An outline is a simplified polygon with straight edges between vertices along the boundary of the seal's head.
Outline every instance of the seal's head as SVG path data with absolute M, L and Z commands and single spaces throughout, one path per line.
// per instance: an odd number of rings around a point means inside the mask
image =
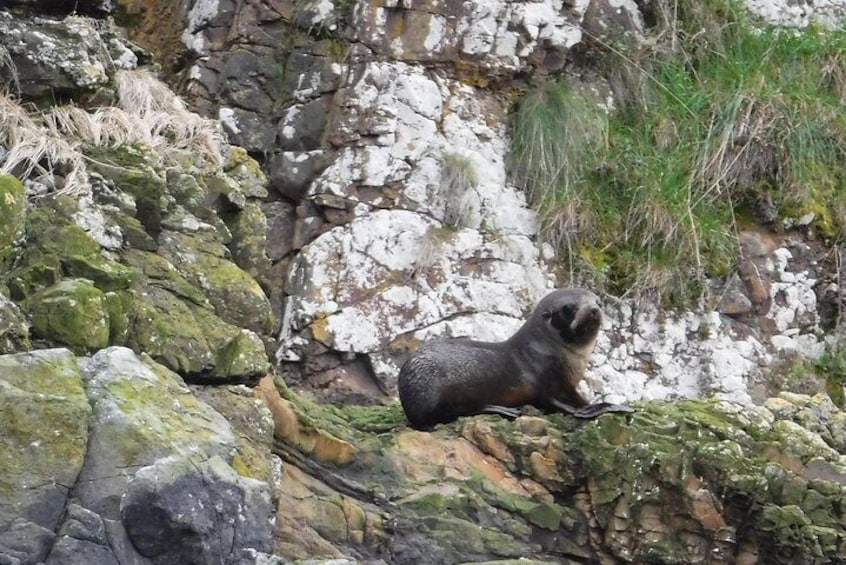
M 593 293 L 587 290 L 578 288 L 568 288 L 557 290 L 544 297 L 535 309 L 543 319 L 545 324 L 560 337 L 563 343 L 573 346 L 588 346 L 592 345 L 598 334 L 602 321 L 602 314 L 599 298 Z

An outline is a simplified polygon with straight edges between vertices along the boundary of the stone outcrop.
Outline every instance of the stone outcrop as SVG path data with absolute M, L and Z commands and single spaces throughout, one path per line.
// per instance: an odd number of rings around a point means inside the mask
M 202 460 L 214 455 L 231 460 L 235 449 L 235 438 L 230 426 L 222 416 L 196 398 L 180 377 L 145 358 L 140 359 L 126 348 L 102 349 L 87 362 L 82 372 L 87 394 L 93 409 L 91 436 L 89 440 L 85 464 L 79 476 L 74 494 L 83 506 L 111 519 L 117 518 L 122 496 L 128 483 L 140 468 L 154 464 L 157 460 L 170 454 L 193 455 Z
M 88 438 L 87 420 L 91 412 L 82 383 L 76 357 L 66 350 L 53 349 L 0 357 L 0 404 L 6 423 L 0 436 L 2 451 L 0 479 L 0 532 L 0 553 L 25 554 L 37 562 L 46 557 L 60 521 L 63 507 L 83 465 Z
M 833 1 L 813 2 L 805 0 L 797 2 L 789 2 L 782 0 L 745 0 L 750 11 L 766 21 L 779 25 L 794 27 L 804 27 L 814 24 L 822 25 L 833 28 L 839 28 L 846 19 L 846 9 L 841 3 Z
M 197 397 L 176 374 L 145 356 L 139 357 L 127 348 L 114 347 L 101 350 L 91 358 L 79 358 L 63 348 L 0 356 L 0 403 L 8 423 L 0 434 L 4 454 L 0 462 L 0 558 L 12 563 L 88 564 L 129 563 L 254 563 L 257 555 L 271 553 L 273 527 L 271 481 L 273 471 L 254 462 L 270 459 L 271 427 L 263 426 L 264 435 L 253 433 L 250 449 L 242 449 L 236 429 L 217 411 Z
M 0 405 L 6 426 L 0 428 L 0 562 L 16 564 L 279 564 L 291 560 L 403 563 L 519 562 L 836 563 L 846 549 L 843 508 L 846 459 L 845 414 L 824 395 L 768 394 L 767 381 L 785 355 L 819 356 L 835 324 L 841 291 L 825 252 L 787 234 L 742 233 L 743 255 L 737 278 L 712 282 L 714 301 L 684 314 L 613 299 L 592 366 L 593 389 L 608 400 L 643 399 L 633 415 L 608 414 L 588 423 L 530 410 L 513 422 L 490 416 L 469 417 L 427 433 L 410 430 L 393 396 L 397 366 L 422 340 L 443 335 L 499 340 L 511 334 L 553 282 L 553 250 L 539 242 L 538 221 L 524 193 L 508 176 L 508 110 L 529 76 L 561 72 L 574 62 L 587 39 L 648 34 L 640 3 L 616 0 L 514 2 L 320 1 L 110 2 L 15 0 L 0 9 L 0 80 L 10 88 L 0 98 Z M 141 65 L 157 60 L 200 116 Z M 148 52 L 127 41 L 104 15 L 114 16 Z
M 116 30 L 98 26 L 95 20 L 71 15 L 60 21 L 49 17 L 15 18 L 9 11 L 0 11 L 0 33 L 4 37 L 0 49 L 0 81 L 22 95 L 36 99 L 48 96 L 72 96 L 82 91 L 93 91 L 100 87 L 106 86 L 114 69 L 130 69 L 138 66 L 139 52 L 120 37 Z
M 29 336 L 39 344 L 68 346 L 78 353 L 92 352 L 109 345 L 126 345 L 150 355 L 174 369 L 198 379 L 246 380 L 260 376 L 270 368 L 264 344 L 273 327 L 270 303 L 259 281 L 266 284 L 270 263 L 264 251 L 266 232 L 258 202 L 267 195 L 265 175 L 243 150 L 226 144 L 217 125 L 187 111 L 173 93 L 146 71 L 135 70 L 139 58 L 117 56 L 139 50 L 121 38 L 116 29 L 85 18 L 14 18 L 10 12 L 0 12 L 5 31 L 0 46 L 6 53 L 4 76 L 16 96 L 40 98 L 48 91 L 81 100 L 94 97 L 91 111 L 64 104 L 30 116 L 12 95 L 2 97 L 5 120 L 0 133 L 5 155 L 3 169 L 27 180 L 22 188 L 11 176 L 3 176 L 2 231 L 0 235 L 0 263 L 3 267 L 1 295 L 14 301 L 30 317 L 29 335 L 17 336 L 23 329 L 10 309 L 4 307 L 4 335 L 21 343 Z M 25 36 L 50 44 L 51 50 L 27 50 Z M 44 61 L 31 59 L 34 53 L 51 59 Z
M 509 101 L 487 86 L 533 68 L 555 71 L 563 67 L 569 49 L 580 41 L 587 3 L 566 6 L 560 2 L 530 4 L 506 2 L 442 4 L 283 2 L 268 10 L 246 3 L 232 11 L 200 2 L 189 11 L 184 46 L 195 58 L 189 92 L 200 111 L 219 117 L 231 140 L 257 154 L 265 154 L 273 201 L 264 205 L 272 226 L 272 295 L 281 324 L 278 355 L 288 382 L 327 390 L 329 397 L 382 397 L 381 391 L 392 392 L 397 368 L 409 348 L 428 336 L 485 332 L 480 337 L 502 340 L 552 284 L 548 265 L 549 251 L 536 246 L 537 221 L 522 192 L 506 179 L 507 140 L 505 122 Z M 630 16 L 619 29 L 639 30 L 643 24 L 634 4 L 621 3 L 616 10 Z M 331 35 L 330 39 L 314 40 L 309 35 Z
M 214 393 L 190 389 L 185 380 L 219 384 L 253 382 L 271 368 L 267 349 L 274 320 L 265 288 L 270 264 L 265 252 L 266 225 L 259 204 L 267 193 L 265 175 L 244 151 L 225 142 L 218 125 L 186 110 L 180 99 L 148 72 L 135 68 L 143 54 L 107 22 L 49 12 L 28 17 L 34 6 L 20 6 L 14 13 L 0 9 L 0 77 L 9 88 L 0 98 L 0 354 L 0 395 L 6 424 L 0 436 L 4 454 L 0 466 L 0 561 L 7 563 L 91 564 L 212 563 L 271 563 L 274 499 L 271 485 L 280 471 L 270 455 L 271 415 L 248 391 L 223 386 Z M 55 99 L 37 110 L 24 104 L 26 99 L 45 104 L 48 92 Z M 197 500 L 185 520 L 186 500 Z
M 139 470 L 129 484 L 121 504 L 121 515 L 129 536 L 138 551 L 156 563 L 166 564 L 199 563 L 253 563 L 258 553 L 272 551 L 272 508 L 268 484 L 257 480 L 241 477 L 217 455 L 198 465 L 187 457 L 173 456 Z
M 505 339 L 552 284 L 552 250 L 539 243 L 538 222 L 525 197 L 507 176 L 509 90 L 520 92 L 522 76 L 570 69 L 590 42 L 626 34 L 636 38 L 649 34 L 646 24 L 660 7 L 650 7 L 645 16 L 634 2 L 593 2 L 345 3 L 317 2 L 279 3 L 267 10 L 248 2 L 232 8 L 199 2 L 189 12 L 183 46 L 192 61 L 187 92 L 200 111 L 219 118 L 230 138 L 258 156 L 269 175 L 270 193 L 263 207 L 268 218 L 271 295 L 279 331 L 277 359 L 288 384 L 309 388 L 322 399 L 387 401 L 393 393 L 398 365 L 421 340 L 439 336 L 468 336 L 491 340 Z M 592 368 L 592 392 L 609 399 L 719 396 L 760 401 L 772 392 L 770 374 L 795 357 L 817 359 L 827 347 L 822 335 L 832 324 L 815 316 L 817 305 L 840 300 L 830 289 L 826 250 L 804 249 L 801 241 L 742 233 L 744 248 L 739 277 L 711 283 L 713 300 L 690 312 L 660 311 L 647 303 L 607 301 L 608 324 Z M 818 261 L 793 261 L 810 251 Z
M 625 303 L 612 303 L 607 306 L 609 315 L 592 362 L 596 388 L 610 393 L 609 398 L 647 399 L 716 397 L 745 402 L 761 402 L 778 386 L 768 385 L 772 374 L 782 372 L 787 359 L 819 359 L 838 335 L 825 333 L 838 323 L 823 315 L 823 304 L 838 301 L 839 289 L 826 258 L 829 251 L 790 237 L 776 237 L 747 231 L 741 234 L 743 254 L 739 275 L 714 285 L 713 307 L 688 312 L 666 311 L 650 305 L 635 307 Z
M 633 415 L 605 415 L 591 422 L 578 422 L 564 416 L 524 415 L 512 422 L 490 416 L 467 417 L 430 433 L 409 430 L 396 407 L 349 407 L 328 412 L 286 392 L 301 419 L 326 423 L 326 432 L 360 447 L 352 460 L 341 468 L 302 461 L 276 448 L 287 462 L 282 483 L 277 538 L 278 551 L 290 557 L 381 559 L 395 563 L 452 563 L 532 557 L 540 562 L 775 563 L 838 563 L 846 542 L 841 505 L 846 482 L 844 416 L 825 395 L 810 396 L 785 393 L 758 407 L 723 401 L 652 402 L 638 405 Z M 308 500 L 306 505 L 293 505 L 294 500 Z

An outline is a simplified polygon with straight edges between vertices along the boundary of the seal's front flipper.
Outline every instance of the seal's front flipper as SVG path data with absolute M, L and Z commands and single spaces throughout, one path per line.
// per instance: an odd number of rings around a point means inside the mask
M 521 410 L 516 408 L 507 407 L 499 405 L 486 405 L 479 411 L 485 413 L 497 414 L 512 420 L 516 418 L 521 415 Z
M 602 414 L 615 412 L 618 413 L 630 413 L 635 411 L 631 406 L 604 402 L 591 404 L 579 409 L 572 413 L 573 416 L 578 418 L 587 419 L 594 418 Z

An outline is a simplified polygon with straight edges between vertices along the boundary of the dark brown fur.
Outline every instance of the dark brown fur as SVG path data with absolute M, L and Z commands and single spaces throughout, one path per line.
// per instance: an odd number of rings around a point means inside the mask
M 512 337 L 501 343 L 482 342 L 465 339 L 439 340 L 426 344 L 406 361 L 400 370 L 398 387 L 401 403 L 411 426 L 426 430 L 436 424 L 450 422 L 459 417 L 487 412 L 514 418 L 519 413 L 514 409 L 529 404 L 548 411 L 566 411 L 579 417 L 591 417 L 607 411 L 631 411 L 628 407 L 605 404 L 592 405 L 575 389 L 582 379 L 602 321 L 598 298 L 590 291 L 574 288 L 556 290 L 542 299 L 530 317 Z

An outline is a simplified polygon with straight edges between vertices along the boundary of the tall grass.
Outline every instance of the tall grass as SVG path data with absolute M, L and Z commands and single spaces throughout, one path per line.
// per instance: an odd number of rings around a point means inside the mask
M 515 178 L 525 184 L 543 217 L 544 235 L 560 248 L 571 279 L 586 279 L 617 294 L 655 292 L 673 301 L 686 302 L 699 297 L 705 278 L 729 273 L 736 263 L 738 229 L 751 222 L 782 230 L 794 218 L 813 213 L 815 235 L 839 239 L 846 225 L 846 118 L 841 107 L 846 100 L 846 34 L 814 28 L 800 31 L 757 26 L 735 2 L 723 0 L 700 1 L 657 2 L 656 39 L 637 46 L 603 45 L 602 71 L 614 94 L 615 108 L 610 114 L 565 81 L 544 84 L 521 99 L 514 114 L 512 156 Z

